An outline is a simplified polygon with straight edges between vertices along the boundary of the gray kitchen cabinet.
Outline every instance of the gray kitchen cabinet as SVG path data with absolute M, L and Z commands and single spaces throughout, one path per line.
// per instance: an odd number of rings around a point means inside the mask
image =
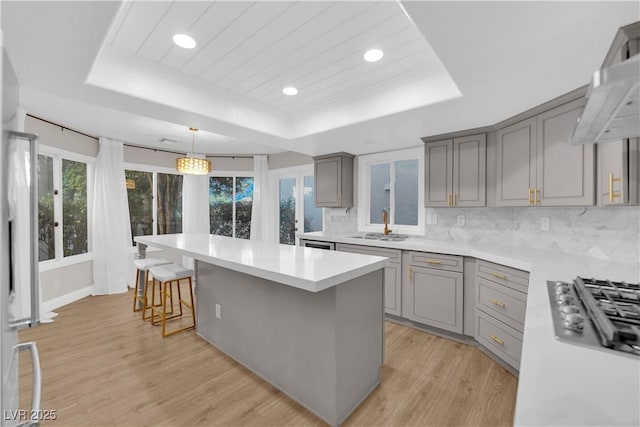
M 578 99 L 549 110 L 530 118 L 497 130 L 496 165 L 496 181 L 497 185 L 496 206 L 582 206 L 594 204 L 594 145 L 570 145 L 569 139 L 583 108 L 584 100 Z
M 481 207 L 486 205 L 486 134 L 480 134 L 439 141 L 425 143 L 425 207 Z
M 401 299 L 402 268 L 401 263 L 402 258 L 400 250 L 339 243 L 336 243 L 336 250 L 346 252 L 387 257 L 390 260 L 384 270 L 385 308 L 385 312 L 391 314 L 398 316 L 402 316 Z
M 354 156 L 348 153 L 341 152 L 328 155 L 314 157 L 314 176 L 315 190 L 314 194 L 316 207 L 353 207 L 353 160 Z
M 527 272 L 482 260 L 476 260 L 475 319 L 475 339 L 486 349 L 494 354 L 517 370 L 519 369 L 525 317 L 529 276 Z
M 439 255 L 415 252 L 405 252 L 402 257 L 407 267 L 407 277 L 403 282 L 402 297 L 402 316 L 416 322 L 461 334 L 463 330 L 463 272 L 442 268 L 442 264 L 438 263 Z M 428 257 L 426 262 L 410 261 L 417 254 Z M 463 265 L 462 257 L 460 257 L 459 266 Z M 453 257 L 446 256 L 445 260 Z
M 614 205 L 637 204 L 640 190 L 639 164 L 639 138 L 601 143 L 597 144 L 597 167 L 598 175 L 597 192 L 599 205 Z

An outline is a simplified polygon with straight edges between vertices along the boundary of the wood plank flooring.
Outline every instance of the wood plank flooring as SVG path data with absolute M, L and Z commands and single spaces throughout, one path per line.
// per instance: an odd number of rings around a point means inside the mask
M 131 311 L 132 297 L 130 293 L 117 295 L 88 297 L 59 309 L 55 322 L 20 332 L 20 341 L 37 341 L 43 374 L 42 409 L 57 410 L 57 420 L 42 425 L 81 426 L 319 426 L 326 425 L 315 416 L 190 331 L 162 339 L 159 328 L 141 321 L 139 314 Z M 382 383 L 346 421 L 345 426 L 512 426 L 517 384 L 517 379 L 477 349 L 387 321 L 386 328 L 386 360 L 382 370 Z M 30 362 L 28 357 L 20 357 L 21 405 L 29 409 L 31 388 Z

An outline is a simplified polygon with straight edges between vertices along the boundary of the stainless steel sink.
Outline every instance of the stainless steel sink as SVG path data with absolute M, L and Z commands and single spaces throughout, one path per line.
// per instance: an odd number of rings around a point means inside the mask
M 386 235 L 383 233 L 367 233 L 364 235 L 357 235 L 349 236 L 350 238 L 363 239 L 371 240 L 390 241 L 402 241 L 409 237 L 408 235 L 400 234 L 393 234 L 393 233 Z

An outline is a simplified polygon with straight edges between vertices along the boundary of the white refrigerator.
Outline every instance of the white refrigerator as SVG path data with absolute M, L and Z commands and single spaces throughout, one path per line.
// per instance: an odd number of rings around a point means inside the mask
M 1 87 L 2 139 L 0 151 L 0 306 L 2 329 L 0 344 L 1 374 L 0 402 L 1 408 L 0 427 L 28 425 L 38 425 L 40 420 L 41 372 L 36 344 L 32 342 L 18 343 L 18 332 L 19 328 L 36 327 L 39 322 L 38 245 L 37 136 L 16 131 L 18 120 L 18 81 L 3 47 L 1 61 L 2 83 Z M 29 357 L 32 367 L 32 391 L 31 402 L 19 402 L 18 357 Z

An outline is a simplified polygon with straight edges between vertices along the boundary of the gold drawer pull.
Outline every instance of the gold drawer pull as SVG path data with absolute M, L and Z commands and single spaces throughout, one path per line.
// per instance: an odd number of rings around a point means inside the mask
M 505 309 L 506 305 L 505 303 L 495 299 L 492 299 L 491 302 L 496 305 Z
M 504 280 L 506 280 L 506 275 L 499 273 L 495 272 L 491 272 L 492 275 L 497 278 Z
M 504 341 L 499 338 L 498 337 L 494 335 L 490 335 L 490 338 L 494 341 L 500 345 L 504 346 Z
M 432 264 L 438 264 L 438 265 L 442 264 L 442 261 L 435 259 L 427 259 L 426 262 Z

